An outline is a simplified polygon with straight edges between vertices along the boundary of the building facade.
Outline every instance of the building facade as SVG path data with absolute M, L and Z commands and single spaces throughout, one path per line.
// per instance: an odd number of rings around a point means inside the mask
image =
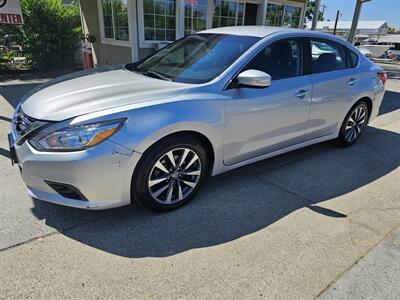
M 156 50 L 177 39 L 198 31 L 216 27 L 251 25 L 263 25 L 301 28 L 304 23 L 304 18 L 307 0 L 219 0 L 80 0 L 83 31 L 85 35 L 91 34 L 96 39 L 92 45 L 94 66 L 123 63 L 143 58 Z
M 377 41 L 380 37 L 388 34 L 388 25 L 386 21 L 373 21 L 359 20 L 354 41 L 357 45 L 365 40 Z M 341 36 L 346 39 L 351 29 L 352 21 L 338 21 L 336 28 L 336 35 Z M 317 23 L 317 30 L 320 31 L 333 34 L 334 33 L 335 21 L 321 21 Z

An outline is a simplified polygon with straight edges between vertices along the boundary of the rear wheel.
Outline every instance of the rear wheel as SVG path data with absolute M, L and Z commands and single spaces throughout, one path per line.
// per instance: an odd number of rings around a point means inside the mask
M 182 206 L 190 201 L 197 193 L 208 173 L 209 165 L 206 150 L 196 138 L 189 136 L 170 137 L 158 143 L 147 151 L 145 153 L 138 165 L 132 180 L 132 197 L 146 208 L 155 211 L 169 211 Z
M 347 115 L 344 121 L 340 130 L 339 136 L 337 140 L 340 146 L 349 146 L 355 143 L 367 125 L 369 113 L 368 106 L 365 101 L 361 101 L 356 104 L 350 111 Z

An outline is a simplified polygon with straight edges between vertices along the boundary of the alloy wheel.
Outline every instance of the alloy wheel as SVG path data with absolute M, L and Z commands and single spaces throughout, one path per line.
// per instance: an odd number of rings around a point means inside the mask
M 366 110 L 364 106 L 358 106 L 351 114 L 347 122 L 345 130 L 345 136 L 346 140 L 350 143 L 354 141 L 359 135 L 362 131 L 366 125 L 367 118 L 367 114 Z
M 191 194 L 197 185 L 201 176 L 202 170 L 201 162 L 197 154 L 193 150 L 186 148 L 176 148 L 165 153 L 156 161 L 150 173 L 148 180 L 148 188 L 151 195 L 154 200 L 162 204 L 174 204 L 184 200 Z

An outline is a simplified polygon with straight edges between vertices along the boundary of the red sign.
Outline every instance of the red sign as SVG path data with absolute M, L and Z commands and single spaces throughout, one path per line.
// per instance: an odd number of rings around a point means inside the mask
M 22 13 L 19 0 L 0 0 L 0 24 L 23 24 L 23 20 Z
M 198 0 L 185 0 L 185 5 L 187 5 L 193 7 L 197 6 L 198 4 Z
M 0 13 L 0 23 L 5 24 L 23 24 L 21 15 L 8 13 Z

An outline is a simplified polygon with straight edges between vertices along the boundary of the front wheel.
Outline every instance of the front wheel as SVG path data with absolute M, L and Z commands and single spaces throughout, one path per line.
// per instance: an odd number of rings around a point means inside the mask
M 188 202 L 195 196 L 208 173 L 209 165 L 207 154 L 204 148 L 198 140 L 190 136 L 180 136 L 168 138 L 158 143 L 147 151 L 145 153 L 138 165 L 132 180 L 132 197 L 146 208 L 155 211 L 169 211 L 182 206 Z
M 369 113 L 368 105 L 363 101 L 358 103 L 350 110 L 345 119 L 340 130 L 339 136 L 337 140 L 340 146 L 349 146 L 355 143 L 367 125 Z

